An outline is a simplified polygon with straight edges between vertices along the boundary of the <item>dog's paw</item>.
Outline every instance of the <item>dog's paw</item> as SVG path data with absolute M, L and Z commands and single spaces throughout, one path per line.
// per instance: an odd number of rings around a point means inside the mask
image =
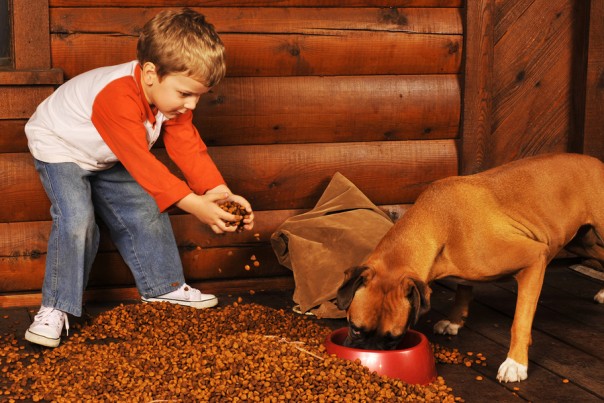
M 604 289 L 602 289 L 594 296 L 594 300 L 599 303 L 604 303 Z
M 524 365 L 520 364 L 514 360 L 508 357 L 501 365 L 498 370 L 497 379 L 500 382 L 518 382 L 527 379 L 528 375 L 528 367 Z
M 448 320 L 441 320 L 434 325 L 433 329 L 434 333 L 438 334 L 442 334 L 457 335 L 459 330 L 462 326 L 458 324 L 453 323 Z

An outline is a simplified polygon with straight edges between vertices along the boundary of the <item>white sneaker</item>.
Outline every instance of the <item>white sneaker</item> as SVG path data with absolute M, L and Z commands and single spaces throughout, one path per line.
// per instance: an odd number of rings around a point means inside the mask
M 34 318 L 34 322 L 29 327 L 25 334 L 25 339 L 33 343 L 49 347 L 57 347 L 60 342 L 60 338 L 64 324 L 68 336 L 69 326 L 68 319 L 66 313 L 51 307 L 42 306 Z
M 186 284 L 183 284 L 180 288 L 172 292 L 156 297 L 152 297 L 148 298 L 142 297 L 142 302 L 166 302 L 193 307 L 199 309 L 214 307 L 218 304 L 218 299 L 213 294 L 204 294 L 197 289 L 193 288 Z

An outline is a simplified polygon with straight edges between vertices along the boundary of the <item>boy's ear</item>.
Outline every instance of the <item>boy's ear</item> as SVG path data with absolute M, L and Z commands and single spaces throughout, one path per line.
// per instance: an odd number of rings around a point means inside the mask
M 157 78 L 157 74 L 156 67 L 152 62 L 145 62 L 142 66 L 142 76 L 145 83 L 147 85 L 151 86 L 153 83 Z

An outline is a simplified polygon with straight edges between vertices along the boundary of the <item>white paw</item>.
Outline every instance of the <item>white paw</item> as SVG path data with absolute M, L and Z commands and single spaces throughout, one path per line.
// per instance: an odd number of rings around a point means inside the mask
M 594 300 L 599 303 L 604 303 L 604 289 L 602 289 L 594 296 Z
M 527 379 L 528 375 L 528 367 L 524 365 L 520 364 L 514 360 L 508 357 L 501 365 L 498 370 L 497 379 L 500 382 L 518 382 Z
M 433 329 L 434 333 L 438 334 L 442 334 L 457 335 L 458 331 L 461 326 L 461 325 L 453 323 L 448 320 L 441 320 L 434 325 Z

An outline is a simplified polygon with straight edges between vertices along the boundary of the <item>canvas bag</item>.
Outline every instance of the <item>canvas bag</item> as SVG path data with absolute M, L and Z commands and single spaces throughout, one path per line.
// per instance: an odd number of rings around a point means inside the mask
M 324 318 L 344 318 L 346 313 L 335 306 L 336 292 L 344 278 L 344 272 L 347 268 L 361 264 L 393 224 L 389 216 L 372 203 L 354 184 L 338 172 L 332 178 L 326 189 L 314 208 L 307 212 L 287 219 L 271 236 L 271 244 L 280 264 L 292 270 L 295 283 L 293 298 L 300 313 L 312 314 Z

